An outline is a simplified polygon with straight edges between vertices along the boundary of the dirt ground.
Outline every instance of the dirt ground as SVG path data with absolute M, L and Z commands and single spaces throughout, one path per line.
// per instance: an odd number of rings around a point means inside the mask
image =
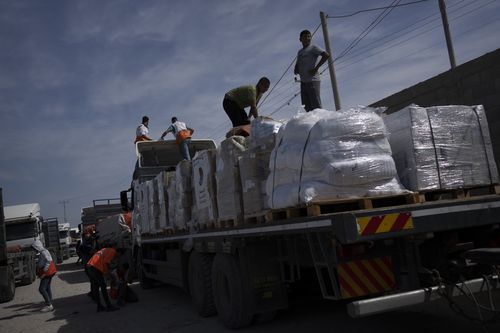
M 124 333 L 133 332 L 230 332 L 219 323 L 217 317 L 205 318 L 199 317 L 191 304 L 189 295 L 177 288 L 162 285 L 150 290 L 142 290 L 137 283 L 131 286 L 139 295 L 139 303 L 129 304 L 117 311 L 96 313 L 96 307 L 85 294 L 89 291 L 89 284 L 80 266 L 75 265 L 76 258 L 72 258 L 59 266 L 59 271 L 52 283 L 55 311 L 48 313 L 40 313 L 42 298 L 38 291 L 38 281 L 30 285 L 17 288 L 14 300 L 0 305 L 0 333 L 8 333 L 27 332 L 31 333 L 116 332 Z M 238 331 L 263 332 L 382 332 L 388 333 L 395 332 L 455 332 L 500 332 L 500 324 L 488 325 L 484 330 L 479 326 L 455 315 L 444 302 L 438 302 L 401 311 L 359 319 L 352 319 L 347 315 L 343 304 L 322 301 L 308 302 L 295 301 L 289 309 L 279 313 L 276 319 L 269 323 L 252 326 Z M 495 300 L 500 307 L 500 297 L 497 293 Z

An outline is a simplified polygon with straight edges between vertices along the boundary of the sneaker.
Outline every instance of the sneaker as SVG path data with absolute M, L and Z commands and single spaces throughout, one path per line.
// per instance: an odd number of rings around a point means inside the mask
M 116 311 L 120 309 L 121 308 L 116 307 L 111 305 L 112 306 L 107 307 L 106 311 L 109 312 Z
M 46 312 L 50 312 L 54 310 L 54 309 L 53 305 L 51 305 L 43 307 L 40 311 L 45 313 Z

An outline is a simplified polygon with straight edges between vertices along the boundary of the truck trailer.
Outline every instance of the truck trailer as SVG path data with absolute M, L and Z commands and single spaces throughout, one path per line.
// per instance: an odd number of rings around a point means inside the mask
M 140 284 L 143 288 L 151 288 L 158 282 L 174 285 L 190 293 L 194 305 L 201 316 L 217 315 L 226 327 L 237 328 L 246 326 L 253 322 L 272 319 L 278 310 L 287 308 L 289 303 L 289 291 L 302 284 L 311 290 L 317 289 L 325 299 L 347 302 L 347 312 L 354 318 L 391 311 L 444 297 L 450 299 L 462 293 L 464 289 L 474 292 L 490 292 L 498 287 L 498 274 L 493 267 L 500 264 L 498 247 L 500 243 L 500 187 L 495 184 L 474 188 L 432 193 L 410 193 L 394 196 L 367 197 L 307 205 L 272 211 L 240 222 L 207 224 L 203 226 L 192 224 L 185 230 L 175 229 L 162 232 L 151 232 L 155 212 L 143 213 L 144 194 L 136 193 L 141 184 L 163 172 L 172 171 L 181 159 L 174 141 L 137 143 L 138 161 L 129 195 L 132 205 L 128 202 L 126 192 L 121 193 L 123 210 L 132 210 L 133 242 L 133 257 Z M 209 140 L 193 140 L 191 147 L 192 152 L 215 148 L 215 144 Z M 160 193 L 168 190 L 159 188 Z

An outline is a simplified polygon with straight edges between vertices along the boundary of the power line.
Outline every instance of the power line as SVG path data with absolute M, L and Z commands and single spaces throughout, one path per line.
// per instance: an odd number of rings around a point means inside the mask
M 327 18 L 342 18 L 351 17 L 361 13 L 375 11 L 391 8 L 407 6 L 410 5 L 430 1 L 428 0 L 418 0 L 420 1 L 415 1 L 396 5 L 394 6 L 378 7 L 364 10 L 360 10 L 350 14 L 340 15 L 327 15 Z

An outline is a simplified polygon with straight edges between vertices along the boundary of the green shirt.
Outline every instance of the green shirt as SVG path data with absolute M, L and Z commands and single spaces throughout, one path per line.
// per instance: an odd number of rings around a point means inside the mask
M 246 86 L 242 86 L 231 90 L 225 94 L 225 98 L 226 98 L 237 103 L 241 108 L 245 108 L 250 106 L 253 104 L 257 104 L 262 94 L 257 95 L 257 87 L 253 85 L 248 85 Z

